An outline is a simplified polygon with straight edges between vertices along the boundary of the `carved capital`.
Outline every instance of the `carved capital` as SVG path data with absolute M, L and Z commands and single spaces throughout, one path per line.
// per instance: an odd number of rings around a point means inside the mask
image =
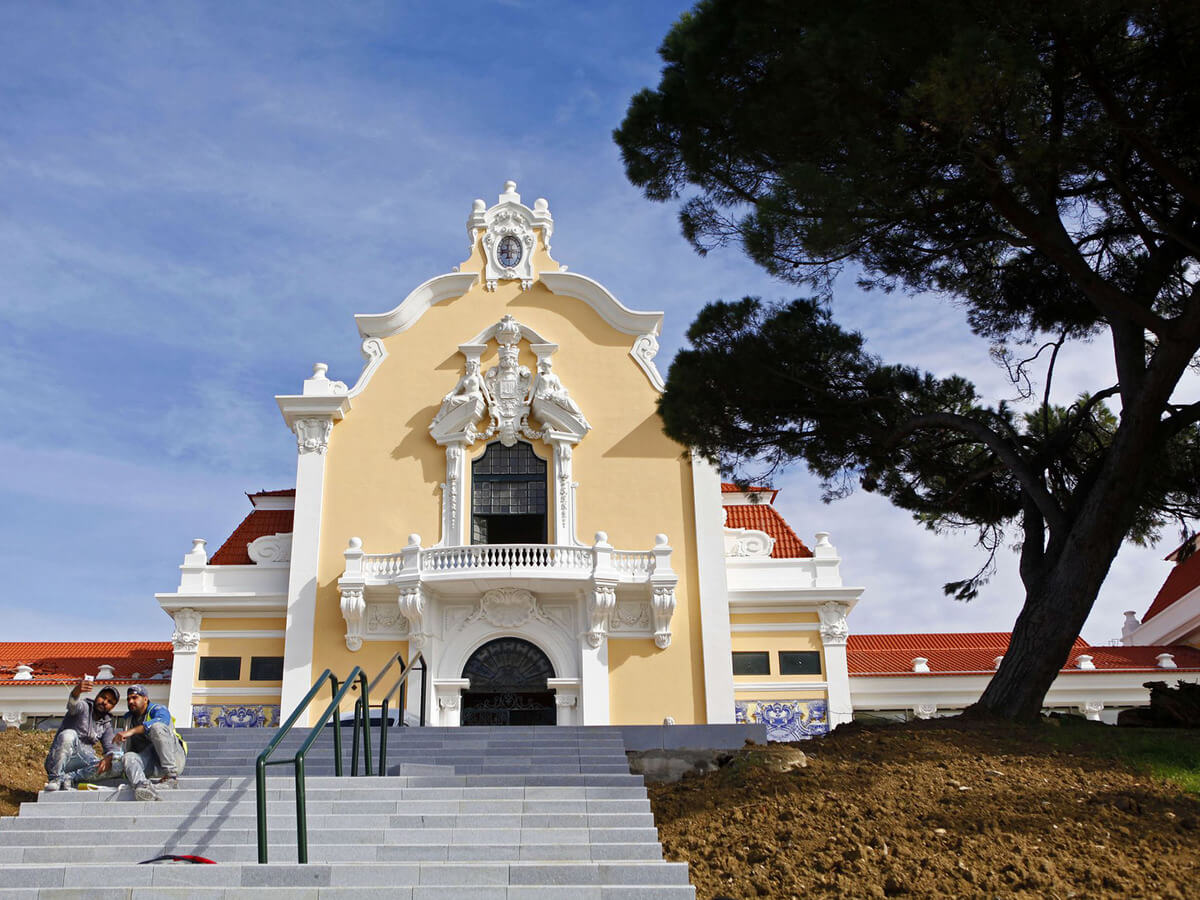
M 937 708 L 936 704 L 919 704 L 913 707 L 914 713 L 918 719 L 931 719 L 937 714 Z
M 332 420 L 325 417 L 303 417 L 297 419 L 295 423 L 295 433 L 297 437 L 298 454 L 316 453 L 322 454 L 326 452 L 332 429 Z
M 184 608 L 175 611 L 173 615 L 175 629 L 172 635 L 172 645 L 175 653 L 194 653 L 198 651 L 200 625 L 202 617 L 198 611 L 190 608 Z
M 459 709 L 460 703 L 460 696 L 456 694 L 452 695 L 443 695 L 438 698 L 439 707 L 444 710 L 455 710 Z
M 847 605 L 836 601 L 827 601 L 819 605 L 818 612 L 820 619 L 820 632 L 823 642 L 828 645 L 845 645 L 848 637 L 848 627 L 846 621 Z
M 570 694 L 555 694 L 555 705 L 560 708 L 574 708 L 577 704 L 577 696 Z
M 5 710 L 0 713 L 0 718 L 5 724 L 7 728 L 16 730 L 26 719 L 26 714 L 18 710 Z

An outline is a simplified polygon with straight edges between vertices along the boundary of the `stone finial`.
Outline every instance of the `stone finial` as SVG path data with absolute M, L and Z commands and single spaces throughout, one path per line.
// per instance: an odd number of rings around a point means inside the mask
M 1125 641 L 1140 627 L 1141 623 L 1133 610 L 1128 610 L 1124 612 L 1124 620 L 1121 633 L 1122 640 Z
M 107 680 L 111 680 L 114 676 L 114 667 L 109 664 L 101 664 L 98 668 L 98 672 L 96 676 L 96 681 Z
M 931 671 L 928 664 L 929 660 L 923 657 L 916 657 L 912 659 L 912 671 L 915 673 L 928 673 Z
M 32 667 L 26 664 L 19 664 L 16 668 L 13 680 L 16 681 L 32 680 L 33 676 L 33 671 Z
M 1081 670 L 1093 670 L 1096 668 L 1093 660 L 1093 656 L 1085 654 L 1082 654 L 1076 657 L 1076 667 Z
M 1174 655 L 1170 653 L 1165 652 L 1156 655 L 1157 667 L 1161 669 L 1175 669 L 1177 666 L 1174 660 Z

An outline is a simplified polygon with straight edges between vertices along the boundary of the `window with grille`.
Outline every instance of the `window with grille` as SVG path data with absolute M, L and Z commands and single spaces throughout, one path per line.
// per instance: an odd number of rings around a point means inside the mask
M 200 657 L 198 680 L 204 681 L 211 680 L 240 680 L 241 657 Z
M 522 441 L 508 448 L 496 441 L 472 464 L 472 544 L 518 543 L 546 543 L 547 462 L 536 456 L 531 445 Z

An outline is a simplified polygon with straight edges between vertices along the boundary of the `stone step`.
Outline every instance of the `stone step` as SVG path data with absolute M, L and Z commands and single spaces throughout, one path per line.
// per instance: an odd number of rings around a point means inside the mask
M 619 841 L 592 840 L 574 841 L 559 840 L 552 834 L 540 843 L 534 841 L 484 844 L 438 842 L 377 844 L 321 843 L 310 838 L 308 848 L 310 862 L 360 862 L 395 861 L 437 862 L 456 861 L 618 861 L 627 860 L 662 861 L 661 845 L 647 840 Z M 168 841 L 158 845 L 128 846 L 122 844 L 79 846 L 0 847 L 0 860 L 5 876 L 13 865 L 75 865 L 117 863 L 134 864 L 162 853 L 198 854 L 220 863 L 244 862 L 252 863 L 257 861 L 257 844 L 255 838 L 237 843 L 224 843 L 217 834 L 212 841 L 196 843 Z M 274 861 L 297 861 L 297 843 L 269 840 L 269 860 Z
M 411 864 L 385 862 L 370 866 L 340 863 L 298 865 L 285 863 L 166 866 L 102 864 L 52 869 L 30 866 L 6 866 L 4 888 L 37 888 L 119 886 L 275 887 L 286 888 L 324 887 L 485 886 L 687 886 L 687 865 L 682 863 L 594 862 L 549 863 L 543 862 L 487 863 L 446 863 L 426 862 Z

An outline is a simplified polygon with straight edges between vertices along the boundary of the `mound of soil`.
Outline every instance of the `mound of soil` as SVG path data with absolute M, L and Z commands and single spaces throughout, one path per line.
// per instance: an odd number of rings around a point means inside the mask
M 21 802 L 33 802 L 46 780 L 43 764 L 54 735 L 46 732 L 25 732 L 11 729 L 0 732 L 0 816 L 15 815 Z
M 1062 741 L 1049 740 L 1054 723 L 1026 728 L 936 719 L 902 726 L 843 726 L 824 739 L 797 744 L 747 748 L 717 772 L 651 786 L 651 799 L 667 858 L 688 861 L 700 900 L 719 898 L 853 896 L 1195 897 L 1200 877 L 1200 799 L 1094 751 L 1106 727 L 1071 726 L 1088 732 L 1088 741 L 1065 748 Z M 1180 740 L 1197 740 L 1195 733 L 1180 733 Z

